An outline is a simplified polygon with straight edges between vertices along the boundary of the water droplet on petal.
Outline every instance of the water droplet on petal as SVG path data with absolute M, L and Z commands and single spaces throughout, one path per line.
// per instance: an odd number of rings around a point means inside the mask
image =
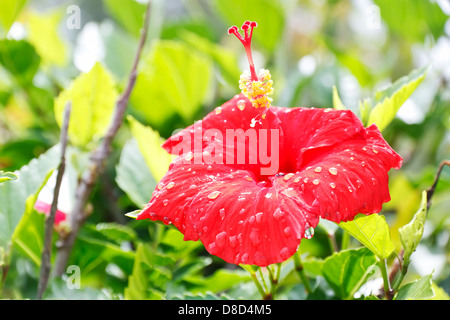
M 255 217 L 256 217 L 256 221 L 257 223 L 261 223 L 263 214 L 263 212 L 258 212 L 260 213 L 257 213 Z
M 323 169 L 319 166 L 314 169 L 314 170 L 316 173 L 320 173 L 322 170 Z
M 295 174 L 293 173 L 289 173 L 285 175 L 283 179 L 285 180 L 283 181 L 287 181 L 292 178 Z
M 243 111 L 245 108 L 245 100 L 241 100 L 243 99 L 237 101 L 237 106 L 239 109 L 239 110 Z
M 210 193 L 207 197 L 212 200 L 216 199 L 221 193 L 220 191 L 214 191 Z
M 248 255 L 249 257 L 248 253 L 244 253 L 241 258 L 241 262 L 244 263 L 248 260 Z
M 330 187 L 334 189 L 335 187 L 336 189 L 336 184 L 332 182 L 331 184 L 330 182 Z
M 318 185 L 320 182 L 320 180 L 318 179 L 314 179 L 313 182 L 314 185 Z
M 277 208 L 273 214 L 273 217 L 277 219 L 279 219 L 284 216 L 284 212 L 282 211 L 280 210 L 282 209 Z
M 291 229 L 290 227 L 286 227 L 283 231 L 285 236 L 288 237 L 291 235 Z
M 222 113 L 222 108 L 221 107 L 217 107 L 215 110 L 215 114 L 217 115 L 221 113 Z
M 305 232 L 304 237 L 307 239 L 311 239 L 313 237 L 314 233 L 314 228 L 312 227 L 310 227 L 306 229 Z
M 253 228 L 249 236 L 250 240 L 254 246 L 255 246 L 259 245 L 260 241 L 260 237 L 259 233 L 257 229 Z
M 216 244 L 220 247 L 222 247 L 225 243 L 227 235 L 228 234 L 224 231 L 219 233 L 216 235 Z
M 269 192 L 264 196 L 268 199 L 271 199 L 272 195 L 272 194 L 273 193 Z
M 286 247 L 285 246 L 282 250 L 281 248 L 280 255 L 283 260 L 287 260 L 291 255 L 290 250 Z
M 173 182 L 169 182 L 166 187 L 168 189 L 170 189 L 174 187 L 175 185 L 175 183 Z
M 305 182 L 303 183 L 307 183 L 309 179 L 307 178 L 306 177 L 303 181 Z
M 377 185 L 375 184 L 377 183 L 375 178 L 372 178 L 372 181 L 373 185 Z
M 298 183 L 300 181 L 300 177 L 296 177 L 293 181 L 294 183 Z
M 192 153 L 188 153 L 184 158 L 187 162 L 188 161 L 192 160 L 194 156 L 193 155 Z M 188 171 L 190 171 L 189 169 Z
M 353 190 L 351 186 L 348 186 L 348 189 L 351 194 L 353 191 Z
M 350 160 L 354 161 L 352 160 L 356 159 L 354 157 L 350 157 Z
M 332 167 L 330 168 L 329 169 L 329 173 L 332 175 L 337 175 L 338 171 L 336 168 Z
M 222 207 L 219 211 L 220 217 L 222 220 L 225 218 L 225 209 L 223 208 Z
M 231 247 L 234 248 L 236 247 L 238 243 L 237 238 L 236 236 L 230 236 L 229 238 L 229 242 Z
M 375 147 L 371 149 L 373 150 L 372 151 L 376 154 L 378 153 L 378 151 Z
M 166 206 L 168 205 L 169 201 L 170 200 L 166 199 L 164 200 L 163 201 L 163 205 Z
M 202 230 L 203 230 L 204 233 L 207 233 L 208 229 L 207 225 L 206 227 L 205 225 Z

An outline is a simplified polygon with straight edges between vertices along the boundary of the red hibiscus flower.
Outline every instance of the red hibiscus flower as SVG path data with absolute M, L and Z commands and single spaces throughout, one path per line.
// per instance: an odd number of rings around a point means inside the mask
M 402 158 L 388 145 L 375 125 L 365 128 L 361 122 L 351 111 L 307 108 L 287 108 L 270 106 L 271 99 L 267 97 L 272 91 L 270 76 L 267 70 L 262 70 L 258 76 L 249 57 L 251 73 L 242 75 L 240 85 L 243 92 L 210 113 L 206 117 L 168 139 L 163 145 L 164 149 L 177 156 L 153 193 L 152 198 L 139 215 L 138 219 L 160 220 L 166 224 L 171 223 L 184 234 L 184 240 L 201 240 L 208 252 L 234 264 L 249 264 L 263 266 L 284 261 L 296 252 L 302 238 L 311 238 L 311 228 L 316 227 L 320 218 L 337 222 L 352 220 L 359 213 L 370 214 L 380 212 L 383 203 L 390 200 L 388 185 L 388 170 L 401 167 Z M 248 56 L 252 32 L 257 23 L 246 22 L 243 26 L 245 37 L 239 35 L 235 26 L 228 31 L 237 35 L 246 48 Z

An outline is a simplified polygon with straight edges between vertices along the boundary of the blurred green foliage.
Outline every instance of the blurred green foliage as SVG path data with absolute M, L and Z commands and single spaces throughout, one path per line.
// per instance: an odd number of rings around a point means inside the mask
M 158 147 L 158 143 L 178 129 L 186 127 L 238 93 L 239 74 L 246 68 L 246 57 L 240 43 L 227 34 L 228 27 L 249 20 L 258 21 L 252 42 L 256 67 L 271 69 L 275 89 L 274 104 L 286 107 L 345 107 L 355 112 L 366 124 L 377 123 L 385 138 L 404 159 L 403 169 L 391 173 L 391 202 L 384 206 L 382 213 L 390 228 L 388 250 L 380 256 L 376 256 L 377 243 L 364 248 L 354 238 L 350 239 L 349 250 L 333 254 L 330 237 L 345 241 L 344 229 L 320 224 L 311 240 L 303 241 L 300 247 L 306 272 L 315 285 L 308 299 L 351 298 L 370 276 L 377 259 L 388 258 L 388 265 L 395 263 L 395 252 L 399 253 L 406 238 L 397 231 L 410 222 L 420 207 L 422 191 L 430 187 L 440 161 L 450 158 L 450 7 L 446 1 L 410 0 L 320 0 L 153 0 L 148 41 L 139 65 L 136 85 L 127 112 L 128 116 L 114 142 L 114 150 L 91 198 L 92 212 L 77 240 L 69 263 L 80 267 L 82 290 L 69 290 L 62 279 L 52 279 L 45 298 L 90 299 L 123 299 L 260 298 L 248 273 L 207 254 L 200 243 L 184 242 L 180 233 L 168 227 L 147 221 L 134 221 L 123 214 L 143 207 L 170 160 Z M 0 296 L 7 298 L 35 298 L 39 272 L 39 257 L 42 216 L 25 205 L 38 191 L 56 164 L 61 117 L 65 103 L 71 98 L 75 108 L 69 132 L 72 151 L 68 158 L 69 190 L 73 190 L 87 163 L 88 151 L 95 147 L 107 128 L 117 95 L 123 89 L 133 62 L 145 10 L 143 1 L 126 0 L 68 1 L 0 1 L 0 182 L 0 270 L 4 275 Z M 444 169 L 434 195 L 420 243 L 415 238 L 411 264 L 397 299 L 447 298 L 450 291 L 450 218 L 450 171 Z M 292 260 L 282 265 L 277 299 L 307 299 L 303 285 L 299 283 Z M 360 265 L 352 278 L 340 276 L 353 265 Z M 74 17 L 78 12 L 80 25 L 72 24 Z M 73 5 L 80 10 L 68 10 Z

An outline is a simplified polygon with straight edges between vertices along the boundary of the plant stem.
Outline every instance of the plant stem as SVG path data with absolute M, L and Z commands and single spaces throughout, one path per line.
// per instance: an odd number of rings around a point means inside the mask
M 267 296 L 267 294 L 264 290 L 260 283 L 258 278 L 257 277 L 255 272 L 250 272 L 252 279 L 256 286 L 263 299 Z
M 383 280 L 384 290 L 385 295 L 387 299 L 392 300 L 394 292 L 391 288 L 387 270 L 387 263 L 386 259 L 383 259 L 379 261 L 379 266 L 381 270 Z
M 56 262 L 55 270 L 56 276 L 62 276 L 65 270 L 68 261 L 76 238 L 80 229 L 88 215 L 85 208 L 97 179 L 104 170 L 106 161 L 112 152 L 112 143 L 114 138 L 122 124 L 123 119 L 130 96 L 135 84 L 137 75 L 137 69 L 147 36 L 150 13 L 150 3 L 149 1 L 145 15 L 144 24 L 141 30 L 141 36 L 131 72 L 125 89 L 116 104 L 112 121 L 108 130 L 101 143 L 98 147 L 91 155 L 88 170 L 84 172 L 76 191 L 76 201 L 69 221 L 70 231 L 66 237 L 62 239 Z
M 305 288 L 306 293 L 308 294 L 312 292 L 311 287 L 308 280 L 306 275 L 304 271 L 303 265 L 301 259 L 300 253 L 299 251 L 293 256 L 295 267 L 295 269 L 301 280 Z
M 431 199 L 433 195 L 440 177 L 440 175 L 442 171 L 444 166 L 450 166 L 450 160 L 443 160 L 440 164 L 440 165 L 433 184 L 427 191 L 427 210 L 430 208 L 431 204 Z
M 65 169 L 65 156 L 68 139 L 67 137 L 71 108 L 71 103 L 69 102 L 65 107 L 60 139 L 61 149 L 61 157 L 58 169 L 56 181 L 50 213 L 45 223 L 44 247 L 43 247 L 41 263 L 40 276 L 38 286 L 37 300 L 41 300 L 44 292 L 47 287 L 51 269 L 51 250 L 53 234 L 54 223 L 58 204 L 58 200 L 63 176 Z

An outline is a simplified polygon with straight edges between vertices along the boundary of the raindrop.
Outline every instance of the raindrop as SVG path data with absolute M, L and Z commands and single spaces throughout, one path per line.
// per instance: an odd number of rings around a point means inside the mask
M 286 227 L 283 231 L 285 236 L 288 237 L 291 235 L 291 229 L 290 227 Z
M 222 108 L 221 107 L 217 107 L 215 110 L 215 114 L 217 115 L 221 113 L 222 113 Z
M 313 182 L 314 185 L 318 185 L 320 182 L 320 180 L 318 179 L 314 179 Z
M 255 246 L 259 245 L 260 241 L 260 236 L 258 230 L 254 228 L 251 232 L 249 236 L 250 240 L 254 246 Z
M 294 183 L 298 183 L 300 181 L 300 177 L 296 177 L 293 181 Z
M 282 211 L 280 210 L 282 209 L 277 208 L 273 214 L 273 217 L 277 219 L 279 219 L 284 216 L 284 212 Z
M 256 214 L 256 221 L 257 223 L 261 223 L 263 214 L 263 212 L 260 212 Z
M 174 187 L 175 185 L 175 183 L 173 182 L 169 182 L 166 187 L 168 189 L 170 189 Z
M 216 235 L 216 244 L 220 247 L 222 247 L 225 243 L 227 235 L 228 234 L 224 231 L 219 233 Z
M 350 160 L 354 161 L 352 160 L 356 159 L 354 157 L 350 157 Z
M 269 192 L 264 196 L 268 199 L 271 199 L 272 195 L 272 194 L 273 193 Z
M 373 150 L 372 151 L 376 154 L 378 153 L 378 151 L 375 147 L 371 149 Z
M 293 173 L 289 173 L 285 175 L 283 179 L 285 180 L 283 181 L 287 181 L 292 178 L 295 174 Z
M 310 227 L 306 229 L 305 232 L 304 237 L 307 239 L 311 239 L 313 237 L 314 233 L 314 228 L 312 227 Z
M 163 201 L 163 205 L 166 206 L 168 205 L 169 201 L 170 200 L 166 199 L 164 200 Z
M 329 169 L 329 173 L 332 175 L 337 175 L 338 171 L 336 168 L 332 167 L 330 168 Z
M 225 209 L 223 208 L 219 210 L 221 220 L 222 218 L 222 221 L 225 217 Z
M 245 108 L 245 100 L 241 100 L 243 99 L 237 101 L 237 106 L 239 109 L 239 110 L 243 111 Z
M 207 226 L 204 226 L 203 228 L 203 232 L 206 233 L 207 233 L 208 229 Z
M 305 182 L 303 183 L 307 183 L 309 179 L 307 178 L 306 177 L 303 181 Z
M 207 197 L 211 200 L 213 200 L 217 198 L 221 193 L 220 191 L 214 191 L 210 193 Z
M 320 173 L 322 170 L 323 169 L 319 166 L 314 169 L 314 170 L 316 173 Z
M 194 156 L 192 155 L 194 154 L 190 153 L 188 154 L 183 158 L 187 161 L 188 161 L 192 160 Z
M 229 238 L 229 242 L 231 247 L 234 248 L 236 247 L 238 243 L 237 238 L 236 236 L 230 236 Z
M 350 187 L 352 186 L 348 186 L 348 189 L 351 194 L 353 191 L 354 190 Z
M 287 247 L 283 247 L 285 248 L 281 249 L 280 254 L 281 258 L 284 260 L 288 259 L 291 255 L 290 251 Z
M 331 184 L 330 182 L 330 187 L 334 189 L 335 187 L 336 189 L 336 184 L 332 182 Z

